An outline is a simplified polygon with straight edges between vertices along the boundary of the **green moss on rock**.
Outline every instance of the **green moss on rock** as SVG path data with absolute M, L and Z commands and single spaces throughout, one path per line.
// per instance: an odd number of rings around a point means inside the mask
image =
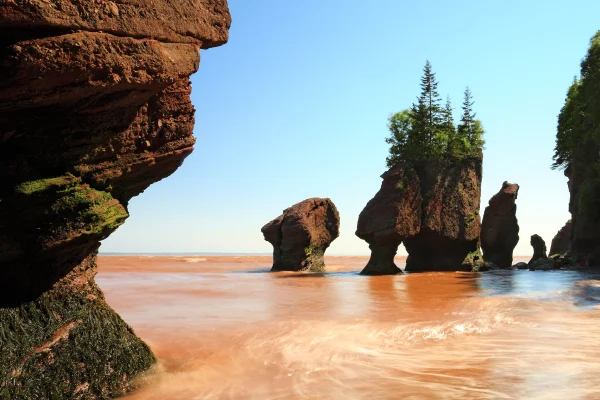
M 152 366 L 156 360 L 148 346 L 135 336 L 134 332 L 106 303 L 101 292 L 94 282 L 89 282 L 84 290 L 61 293 L 57 290 L 51 290 L 35 300 L 12 308 L 0 308 L 0 399 L 49 399 L 86 398 L 106 399 L 121 395 L 131 389 L 131 379 Z
M 50 247 L 67 242 L 83 235 L 92 235 L 101 240 L 120 226 L 128 216 L 126 209 L 108 192 L 95 189 L 82 182 L 80 178 L 70 175 L 60 177 L 44 179 L 22 183 L 15 188 L 15 200 L 21 207 L 33 210 L 46 210 L 42 213 L 33 214 L 29 216 L 36 219 L 31 222 L 38 227 L 37 236 Z
M 80 179 L 72 175 L 69 174 L 64 176 L 59 177 L 42 179 L 31 181 L 25 182 L 20 184 L 15 188 L 15 192 L 25 195 L 30 195 L 42 192 L 54 188 L 62 188 L 71 186 L 76 184 L 80 182 Z

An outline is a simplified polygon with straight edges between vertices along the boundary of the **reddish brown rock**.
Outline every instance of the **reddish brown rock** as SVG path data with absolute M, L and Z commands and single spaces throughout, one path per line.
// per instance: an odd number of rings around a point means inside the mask
M 72 398 L 76 389 L 80 398 L 105 398 L 117 396 L 130 389 L 130 380 L 154 364 L 154 355 L 106 303 L 93 278 L 96 272 L 96 254 L 101 242 L 128 218 L 127 203 L 151 184 L 172 174 L 193 150 L 194 109 L 190 100 L 190 76 L 199 68 L 199 49 L 226 43 L 230 19 L 226 0 L 164 0 L 144 1 L 56 0 L 0 0 L 0 233 L 0 332 L 3 340 L 0 353 L 0 398 Z M 36 352 L 60 332 L 61 339 L 42 352 Z
M 481 246 L 484 260 L 494 264 L 501 268 L 510 268 L 512 264 L 513 251 L 519 240 L 519 227 L 516 215 L 516 211 L 517 207 L 515 201 L 518 195 L 519 185 L 504 182 L 500 191 L 491 198 L 484 212 L 481 235 Z
M 468 256 L 478 250 L 480 227 L 479 215 L 481 174 L 481 158 L 474 158 L 455 164 L 444 162 L 433 162 L 410 164 L 399 164 L 381 176 L 384 180 L 380 190 L 360 214 L 356 235 L 369 243 L 372 253 L 370 261 L 361 273 L 370 275 L 393 274 L 401 272 L 392 261 L 400 243 L 404 243 L 408 254 L 406 271 L 451 270 L 464 269 L 463 262 Z
M 368 243 L 372 253 L 368 263 L 361 273 L 367 275 L 379 275 L 402 274 L 401 270 L 395 265 L 394 260 L 399 245 L 407 238 L 417 235 L 421 228 L 421 208 L 422 200 L 420 183 L 416 172 L 413 168 L 403 165 L 399 165 L 382 174 L 383 181 L 380 189 L 373 199 L 369 201 L 361 213 L 358 220 L 356 235 Z
M 268 223 L 261 230 L 265 239 L 273 245 L 274 249 L 273 255 L 274 261 L 272 271 L 323 271 L 325 267 L 324 260 L 324 253 L 329 246 L 339 235 L 339 227 L 340 221 L 339 214 L 333 202 L 327 198 L 312 198 L 303 201 L 285 210 L 282 215 Z
M 530 242 L 533 248 L 534 253 L 531 259 L 528 264 L 531 265 L 538 260 L 543 259 L 543 260 L 547 259 L 547 250 L 545 242 L 539 235 L 535 234 L 531 236 Z
M 38 29 L 71 30 L 79 30 L 89 32 L 103 32 L 118 36 L 137 38 L 150 38 L 159 41 L 177 43 L 199 43 L 203 49 L 218 46 L 227 42 L 231 19 L 226 0 L 157 0 L 151 2 L 147 0 L 117 0 L 113 1 L 97 0 L 0 0 L 0 19 L 4 26 L 20 29 L 34 27 Z
M 564 227 L 559 230 L 556 235 L 553 239 L 551 243 L 550 254 L 551 256 L 556 254 L 563 255 L 568 252 L 571 248 L 572 226 L 572 222 L 573 221 L 569 220 Z

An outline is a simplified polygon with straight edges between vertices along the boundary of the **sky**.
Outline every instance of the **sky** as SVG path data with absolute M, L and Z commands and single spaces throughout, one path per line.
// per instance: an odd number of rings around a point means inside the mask
M 352 0 L 228 0 L 233 20 L 228 45 L 203 51 L 200 71 L 192 77 L 192 100 L 196 108 L 196 149 L 175 174 L 157 183 L 129 202 L 130 219 L 103 243 L 101 252 L 153 253 L 160 252 L 271 253 L 272 246 L 262 238 L 261 227 L 290 206 L 310 197 L 329 197 L 335 202 L 341 217 L 340 237 L 330 245 L 327 255 L 368 255 L 368 244 L 354 236 L 359 213 L 380 188 L 387 152 L 387 116 L 411 105 L 420 93 L 419 83 L 426 60 L 430 61 L 439 83 L 440 94 L 453 100 L 455 119 L 459 120 L 463 91 L 468 85 L 474 96 L 474 108 L 485 129 L 481 212 L 505 180 L 521 185 L 516 205 L 521 237 L 514 255 L 532 255 L 529 237 L 536 232 L 544 238 L 549 248 L 553 237 L 569 218 L 567 180 L 561 171 L 551 169 L 558 114 L 594 33 L 599 29 L 600 2 L 596 0 L 468 1 L 433 0 L 426 2 L 394 0 L 371 2 Z

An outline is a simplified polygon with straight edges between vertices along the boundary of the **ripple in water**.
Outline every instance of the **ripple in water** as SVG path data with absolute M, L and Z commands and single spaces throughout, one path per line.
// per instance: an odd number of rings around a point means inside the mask
M 174 257 L 102 257 L 98 280 L 109 302 L 151 347 L 159 359 L 159 366 L 140 381 L 140 389 L 127 399 L 371 399 L 405 398 L 421 399 L 600 399 L 600 338 L 598 327 L 600 291 L 600 273 L 505 271 L 484 274 L 432 273 L 367 278 L 356 274 L 367 260 L 361 257 L 332 257 L 327 260 L 336 272 L 321 274 L 239 273 L 268 270 L 269 257 L 201 257 L 207 260 L 193 263 Z

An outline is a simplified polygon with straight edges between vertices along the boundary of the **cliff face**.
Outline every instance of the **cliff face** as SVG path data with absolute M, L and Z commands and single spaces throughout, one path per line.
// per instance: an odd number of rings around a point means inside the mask
M 285 210 L 282 215 L 266 224 L 261 230 L 266 240 L 274 246 L 272 271 L 308 271 L 319 272 L 325 270 L 324 253 L 329 246 L 339 235 L 340 218 L 336 207 L 330 199 L 313 198 L 302 201 Z
M 598 209 L 589 205 L 589 198 L 593 197 L 597 198 L 600 193 L 600 187 L 595 187 L 594 180 L 585 177 L 586 169 L 578 167 L 576 163 L 572 163 L 565 171 L 565 175 L 569 178 L 568 185 L 570 195 L 569 210 L 571 213 L 571 239 L 570 248 L 573 259 L 578 260 L 583 260 L 586 265 L 591 266 L 600 266 L 600 220 Z
M 553 239 L 551 243 L 550 254 L 552 256 L 557 254 L 561 255 L 565 254 L 571 250 L 572 224 L 570 219 L 557 233 Z
M 94 280 L 99 243 L 126 220 L 128 201 L 154 183 L 172 174 L 193 150 L 194 109 L 189 98 L 191 89 L 189 76 L 199 68 L 199 50 L 226 43 L 230 19 L 226 0 L 159 0 L 150 3 L 136 0 L 126 2 L 62 0 L 51 2 L 40 0 L 0 1 L 0 72 L 0 347 L 11 349 L 0 353 L 0 398 L 111 397 L 128 390 L 131 377 L 149 368 L 155 359 L 150 351 L 106 304 Z
M 481 242 L 481 246 L 484 260 L 494 264 L 501 268 L 510 268 L 512 265 L 513 251 L 519 240 L 519 227 L 516 215 L 516 211 L 517 207 L 515 201 L 518 195 L 519 185 L 504 182 L 500 191 L 491 198 L 488 205 L 485 210 L 482 223 Z
M 367 274 L 388 274 L 401 272 L 392 261 L 399 245 L 403 242 L 409 254 L 406 266 L 406 271 L 449 270 L 461 269 L 462 262 L 470 253 L 477 251 L 480 231 L 480 220 L 479 216 L 482 157 L 456 163 L 436 162 L 412 164 L 399 164 L 382 175 L 384 181 L 380 190 L 360 214 L 356 235 L 369 243 L 372 253 L 371 259 L 362 273 Z

